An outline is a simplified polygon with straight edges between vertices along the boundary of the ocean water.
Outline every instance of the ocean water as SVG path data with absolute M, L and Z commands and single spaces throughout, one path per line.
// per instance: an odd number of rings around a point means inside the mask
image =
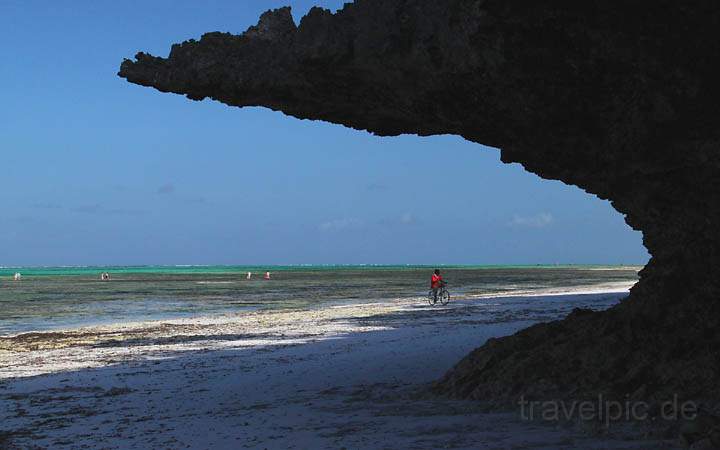
M 366 302 L 413 298 L 424 301 L 433 267 L 419 266 L 278 266 L 270 267 L 248 266 L 125 266 L 121 267 L 76 267 L 0 268 L 0 336 L 29 332 L 111 323 L 175 318 L 241 312 L 261 308 L 314 308 L 330 303 L 359 301 Z M 623 283 L 631 283 L 637 280 L 639 267 L 587 266 L 442 266 L 441 270 L 454 299 L 482 298 L 493 295 L 516 295 L 601 289 Z M 101 272 L 110 272 L 111 281 L 100 281 Z M 270 281 L 263 280 L 262 275 L 267 269 L 273 274 Z M 12 281 L 12 275 L 19 271 L 23 277 L 19 282 Z M 245 280 L 245 273 L 253 271 L 253 279 Z

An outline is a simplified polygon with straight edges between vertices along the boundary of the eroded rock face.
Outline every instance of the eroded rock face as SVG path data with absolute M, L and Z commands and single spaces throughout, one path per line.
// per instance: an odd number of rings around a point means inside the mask
M 468 397 L 509 401 L 523 394 L 536 398 L 589 394 L 599 391 L 617 396 L 718 395 L 720 388 L 719 334 L 720 192 L 720 5 L 711 1 L 575 1 L 539 2 L 535 0 L 357 0 L 335 14 L 315 7 L 296 27 L 287 8 L 264 13 L 258 25 L 241 35 L 206 33 L 200 40 L 174 45 L 167 60 L 142 53 L 122 63 L 120 74 L 131 82 L 201 100 L 208 97 L 233 106 L 264 106 L 301 118 L 319 119 L 382 135 L 412 134 L 458 134 L 469 140 L 501 149 L 503 162 L 517 162 L 543 178 L 563 180 L 611 202 L 632 228 L 641 230 L 652 258 L 626 302 L 602 314 L 579 311 L 562 321 L 536 326 L 510 337 L 490 342 L 461 361 L 437 386 L 440 391 Z

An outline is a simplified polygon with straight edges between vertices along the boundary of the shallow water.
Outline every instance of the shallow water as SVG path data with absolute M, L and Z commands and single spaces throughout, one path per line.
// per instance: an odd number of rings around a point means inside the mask
M 307 308 L 334 302 L 358 301 L 368 302 L 417 297 L 419 301 L 427 292 L 431 268 L 415 266 L 295 266 L 270 268 L 273 280 L 268 281 L 261 279 L 265 268 L 241 266 L 214 266 L 208 267 L 16 268 L 0 269 L 0 335 L 109 323 L 162 319 L 234 312 L 260 308 Z M 548 267 L 480 267 L 454 266 L 441 269 L 454 298 L 477 298 L 486 296 L 562 292 L 601 289 L 637 281 L 637 267 L 622 267 L 552 266 Z M 107 282 L 100 281 L 100 273 L 108 271 L 113 279 Z M 24 274 L 20 282 L 10 281 L 15 271 Z M 245 280 L 246 271 L 254 271 L 253 280 Z

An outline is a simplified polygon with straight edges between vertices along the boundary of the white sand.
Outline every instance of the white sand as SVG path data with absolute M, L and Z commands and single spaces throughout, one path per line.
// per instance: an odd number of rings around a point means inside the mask
M 439 398 L 427 394 L 427 387 L 469 351 L 483 344 L 488 338 L 508 334 L 535 322 L 562 316 L 575 306 L 607 307 L 625 294 L 595 294 L 586 295 L 498 298 L 453 302 L 446 307 L 429 307 L 420 299 L 336 306 L 308 311 L 268 311 L 239 315 L 110 326 L 18 337 L 0 344 L 0 438 L 0 447 L 95 448 L 151 449 L 162 448 L 262 448 L 281 449 L 364 448 L 621 449 L 673 448 L 669 443 L 634 440 L 638 433 L 614 430 L 602 436 L 579 429 L 519 420 L 518 413 L 484 412 L 478 403 Z

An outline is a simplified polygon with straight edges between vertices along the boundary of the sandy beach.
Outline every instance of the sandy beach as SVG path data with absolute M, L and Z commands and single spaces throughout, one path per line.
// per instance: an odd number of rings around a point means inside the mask
M 428 394 L 428 386 L 471 350 L 483 344 L 488 338 L 506 335 L 531 324 L 560 317 L 575 307 L 607 308 L 626 295 L 628 286 L 616 286 L 596 292 L 456 300 L 445 307 L 430 307 L 421 297 L 376 303 L 348 303 L 301 310 L 279 310 L 24 334 L 0 339 L 0 420 L 0 448 L 359 448 L 620 449 L 672 448 L 672 443 L 652 439 L 635 428 L 590 429 L 577 425 L 522 421 L 517 411 L 490 411 L 480 403 L 441 398 Z

